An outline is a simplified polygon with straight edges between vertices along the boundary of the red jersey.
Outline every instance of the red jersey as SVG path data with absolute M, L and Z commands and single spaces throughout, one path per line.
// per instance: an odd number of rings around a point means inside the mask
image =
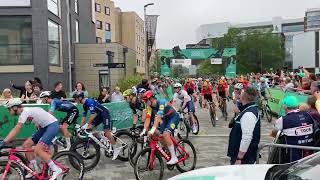
M 194 93 L 195 91 L 195 85 L 192 81 L 191 85 L 189 82 L 189 84 L 185 83 L 184 86 L 184 90 L 188 92 L 188 90 L 189 92 L 191 88 L 193 91 Z
M 202 88 L 201 93 L 202 96 L 207 95 L 211 95 L 213 92 L 212 86 L 210 85 L 205 89 L 206 88 Z
M 218 92 L 225 92 L 227 90 L 228 86 L 226 82 L 222 83 L 224 84 L 219 83 L 217 87 Z

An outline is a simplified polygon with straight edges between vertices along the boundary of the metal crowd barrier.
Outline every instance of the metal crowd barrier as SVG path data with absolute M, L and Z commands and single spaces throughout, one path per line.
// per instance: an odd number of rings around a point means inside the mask
M 264 143 L 266 144 L 259 145 L 259 146 L 256 159 L 256 164 L 259 164 L 261 156 L 262 151 L 266 148 L 268 147 L 268 153 L 267 164 L 282 164 L 283 159 L 281 158 L 284 158 L 282 152 L 284 151 L 288 152 L 289 150 L 289 161 L 292 162 L 292 150 L 294 149 L 305 150 L 309 150 L 315 152 L 320 151 L 320 147 L 305 146 L 293 145 L 282 144 L 270 143 Z M 274 161 L 274 158 L 277 158 L 278 160 L 279 161 Z M 300 155 L 303 155 L 303 151 L 301 152 L 302 154 Z

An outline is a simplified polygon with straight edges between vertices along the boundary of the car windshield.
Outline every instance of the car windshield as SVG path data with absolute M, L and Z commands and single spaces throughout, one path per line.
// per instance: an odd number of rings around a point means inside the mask
M 288 180 L 314 180 L 319 179 L 320 165 L 320 153 L 318 153 L 313 155 L 312 155 L 308 158 L 301 161 L 287 169 L 287 170 L 282 174 L 286 176 Z

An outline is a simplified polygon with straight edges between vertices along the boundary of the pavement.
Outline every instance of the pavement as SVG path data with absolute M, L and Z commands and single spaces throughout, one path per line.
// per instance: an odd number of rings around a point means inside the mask
M 209 113 L 207 109 L 200 109 L 198 105 L 196 105 L 196 113 L 198 117 L 200 125 L 200 131 L 199 135 L 195 136 L 193 135 L 189 138 L 195 147 L 197 154 L 197 160 L 196 169 L 214 166 L 229 165 L 229 159 L 226 155 L 228 143 L 229 134 L 230 130 L 228 127 L 228 122 L 221 119 L 217 121 L 216 127 L 212 127 L 211 121 L 209 119 Z M 101 157 L 100 161 L 97 167 L 93 170 L 85 174 L 84 179 L 89 180 L 125 180 L 135 179 L 134 171 L 129 162 L 124 162 L 117 160 L 113 161 L 110 159 L 103 156 L 104 152 Z M 261 128 L 261 144 L 268 142 L 272 142 L 272 138 L 269 137 L 269 134 L 272 128 L 272 123 L 268 123 L 266 119 L 263 118 Z M 181 174 L 176 168 L 171 171 L 165 168 L 164 179 L 167 179 L 176 175 Z M 233 105 L 229 102 L 228 104 L 229 120 L 232 118 L 233 112 L 232 114 Z M 265 162 L 268 152 L 263 150 L 262 154 L 262 161 L 260 162 Z M 222 117 L 220 111 L 218 111 L 218 117 Z

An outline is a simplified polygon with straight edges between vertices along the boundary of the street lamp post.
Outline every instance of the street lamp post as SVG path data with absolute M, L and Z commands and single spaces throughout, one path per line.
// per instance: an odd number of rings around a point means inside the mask
M 144 53 L 145 59 L 144 65 L 145 63 L 145 76 L 147 80 L 149 77 L 149 69 L 148 65 L 149 67 L 148 60 L 148 43 L 147 45 L 148 38 L 147 29 L 147 25 L 146 16 L 147 18 L 146 10 L 148 6 L 151 6 L 155 4 L 153 3 L 148 3 L 150 4 L 146 4 L 144 7 L 144 26 L 145 32 L 144 30 L 145 36 L 145 49 Z

